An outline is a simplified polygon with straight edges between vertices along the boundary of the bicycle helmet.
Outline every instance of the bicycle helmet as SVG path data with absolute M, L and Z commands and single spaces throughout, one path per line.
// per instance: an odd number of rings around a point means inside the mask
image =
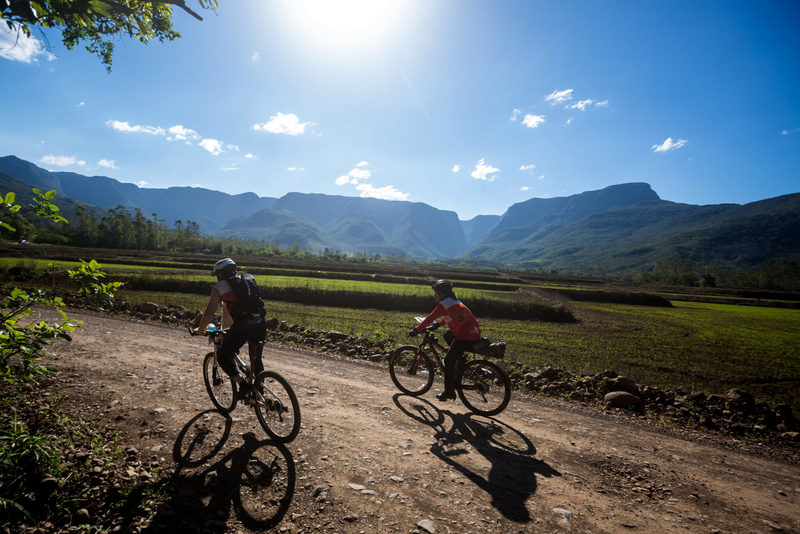
M 455 295 L 453 291 L 453 283 L 447 280 L 440 279 L 431 286 L 434 291 L 446 299 L 448 297 L 455 298 Z
M 213 266 L 211 272 L 212 275 L 217 275 L 218 279 L 226 279 L 231 277 L 236 274 L 237 267 L 234 261 L 230 258 L 224 258 L 217 261 Z

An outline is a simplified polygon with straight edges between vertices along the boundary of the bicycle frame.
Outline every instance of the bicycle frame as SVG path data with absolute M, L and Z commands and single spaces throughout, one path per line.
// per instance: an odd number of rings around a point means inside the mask
M 228 331 L 227 329 L 215 329 L 211 330 L 207 330 L 205 334 L 209 339 L 209 344 L 214 343 L 214 357 L 217 364 L 221 369 L 218 359 L 218 354 L 223 340 Z M 238 370 L 245 374 L 245 380 L 248 384 L 253 385 L 254 377 L 252 366 L 245 363 L 240 357 L 238 351 L 234 353 L 234 362 Z M 255 393 L 258 397 L 255 401 L 265 405 L 267 400 L 264 393 L 268 391 L 273 399 L 279 403 L 281 409 L 285 409 L 286 406 L 282 399 L 265 384 L 261 384 L 265 391 L 259 391 L 255 388 Z M 263 349 L 263 343 L 261 341 L 259 349 L 259 357 L 261 357 L 261 352 Z

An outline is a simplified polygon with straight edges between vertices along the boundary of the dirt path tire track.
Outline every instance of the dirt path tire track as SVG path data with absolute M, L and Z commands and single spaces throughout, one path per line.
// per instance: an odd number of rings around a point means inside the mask
M 471 415 L 459 402 L 440 403 L 432 397 L 441 384 L 421 399 L 401 395 L 393 386 L 386 367 L 270 345 L 264 351 L 265 366 L 283 374 L 296 390 L 304 421 L 298 438 L 284 448 L 265 442 L 266 438 L 250 408 L 238 406 L 229 421 L 213 410 L 202 381 L 202 357 L 210 350 L 204 339 L 191 338 L 181 329 L 74 311 L 69 318 L 84 321 L 72 342 L 55 344 L 58 387 L 88 419 L 117 429 L 127 446 L 135 446 L 148 460 L 161 464 L 164 476 L 172 477 L 174 493 L 153 521 L 153 532 L 161 525 L 212 532 L 274 529 L 279 532 L 410 532 L 431 526 L 437 532 L 775 532 L 800 532 L 800 466 L 757 455 L 745 454 L 694 438 L 693 431 L 670 435 L 639 419 L 613 416 L 564 402 L 514 395 L 508 409 L 493 419 Z M 241 501 L 242 465 L 259 455 L 282 463 L 282 477 L 249 504 Z M 51 312 L 42 311 L 42 318 L 55 318 Z

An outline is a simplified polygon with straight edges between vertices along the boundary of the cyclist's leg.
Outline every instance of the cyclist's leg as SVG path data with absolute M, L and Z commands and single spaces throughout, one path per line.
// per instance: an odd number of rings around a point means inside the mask
M 462 358 L 465 351 L 470 347 L 471 343 L 463 340 L 454 340 L 445 356 L 445 364 L 444 381 L 445 383 L 444 394 L 448 395 L 455 393 L 455 378 L 457 362 Z
M 248 329 L 248 344 L 250 363 L 253 370 L 254 376 L 262 372 L 264 368 L 262 359 L 263 345 L 266 338 L 266 328 L 265 321 L 263 319 Z
M 234 356 L 244 344 L 247 339 L 247 329 L 238 328 L 234 325 L 228 331 L 223 340 L 218 353 L 218 361 L 224 372 L 235 379 L 240 376 L 235 364 Z

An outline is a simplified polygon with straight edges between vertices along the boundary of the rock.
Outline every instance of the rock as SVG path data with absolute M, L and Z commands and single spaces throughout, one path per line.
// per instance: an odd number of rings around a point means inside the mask
M 346 339 L 347 339 L 348 335 L 337 331 L 331 331 L 326 334 L 326 338 L 334 342 L 342 341 Z
M 553 508 L 553 512 L 558 515 L 562 517 L 563 522 L 568 523 L 569 523 L 569 518 L 571 517 L 572 513 L 564 508 L 560 508 L 556 507 L 558 508 Z
M 789 441 L 796 442 L 800 442 L 800 432 L 795 432 L 792 431 L 788 432 L 783 432 L 779 434 L 779 437 L 784 440 Z
M 143 313 L 149 315 L 159 312 L 160 308 L 157 304 L 150 302 L 145 302 L 139 304 L 136 308 L 137 312 Z
M 275 330 L 279 328 L 280 322 L 277 318 L 271 318 L 267 320 L 266 321 L 266 326 L 268 330 Z
M 434 525 L 432 521 L 427 519 L 425 519 L 418 522 L 417 526 L 426 532 L 430 534 L 435 534 L 435 529 Z
M 533 376 L 534 380 L 539 380 L 550 381 L 555 380 L 558 376 L 558 371 L 553 368 L 548 366 L 543 369 Z
M 348 486 L 351 489 L 355 491 L 359 491 L 359 492 L 365 489 L 363 485 L 356 484 L 352 483 L 349 483 Z
M 327 494 L 330 488 L 329 486 L 325 485 L 317 485 L 312 492 L 312 497 L 317 498 L 321 496 L 324 498 Z
M 622 391 L 630 393 L 638 397 L 640 394 L 639 388 L 635 382 L 631 379 L 623 376 L 619 376 L 612 380 L 612 385 L 613 391 Z
M 746 411 L 750 410 L 754 407 L 755 403 L 753 395 L 746 391 L 734 388 L 728 391 L 726 398 L 728 406 L 732 409 Z
M 615 391 L 609 393 L 604 396 L 604 402 L 611 408 L 641 408 L 643 405 L 641 398 L 636 395 L 623 391 Z
M 778 531 L 782 531 L 785 529 L 779 525 L 775 523 L 768 520 L 763 520 L 763 524 L 767 527 L 773 530 Z
M 89 511 L 85 508 L 81 508 L 74 513 L 73 518 L 73 522 L 77 524 L 83 524 L 89 521 L 90 517 Z
M 710 394 L 706 399 L 706 403 L 713 405 L 720 405 L 724 403 L 726 399 L 724 396 L 717 394 Z

